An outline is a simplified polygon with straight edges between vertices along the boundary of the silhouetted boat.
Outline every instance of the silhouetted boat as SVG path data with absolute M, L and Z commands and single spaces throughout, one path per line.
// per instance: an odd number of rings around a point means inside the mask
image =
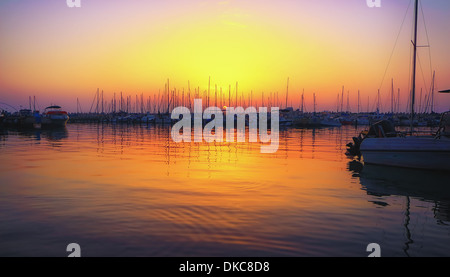
M 42 126 L 59 127 L 64 127 L 68 121 L 69 117 L 67 112 L 62 110 L 60 106 L 50 106 L 46 108 L 41 118 L 41 122 Z
M 356 144 L 360 143 L 360 151 L 363 157 L 365 163 L 370 164 L 384 165 L 420 169 L 426 169 L 450 171 L 450 111 L 442 115 L 439 131 L 435 135 L 421 136 L 415 134 L 413 130 L 414 122 L 414 105 L 416 70 L 417 48 L 417 26 L 418 0 L 415 0 L 415 22 L 413 48 L 414 46 L 412 81 L 412 93 L 410 127 L 411 128 L 409 134 L 401 133 L 396 132 L 392 125 L 389 125 L 388 121 L 381 121 L 372 126 L 367 135 L 359 141 L 354 139 Z

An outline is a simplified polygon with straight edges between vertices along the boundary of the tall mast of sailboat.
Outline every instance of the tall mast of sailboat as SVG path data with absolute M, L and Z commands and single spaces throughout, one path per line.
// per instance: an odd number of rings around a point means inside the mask
M 360 111 L 360 90 L 358 90 L 358 103 L 357 107 L 358 105 L 357 112 L 359 115 Z
M 171 112 L 170 111 L 170 90 L 169 79 L 167 79 L 167 113 Z
M 228 101 L 229 99 L 228 103 L 228 107 L 231 107 L 231 85 L 229 85 L 229 94 Z
M 348 90 L 347 97 L 347 113 L 351 112 L 350 111 L 350 107 L 349 96 L 349 92 Z
M 208 87 L 207 98 L 207 102 L 206 100 L 207 104 L 207 107 L 211 106 L 210 105 L 210 77 L 209 75 Z
M 96 96 L 98 97 L 96 97 L 97 99 L 96 112 L 98 115 L 99 111 L 99 88 L 97 88 L 97 92 Z
M 301 103 L 301 111 L 303 114 L 304 110 L 304 90 L 303 88 Z
M 288 106 L 288 98 L 289 84 L 289 77 L 287 78 L 287 82 L 286 97 L 286 103 L 285 106 L 286 104 L 285 108 L 289 107 Z
M 377 98 L 377 115 L 380 111 L 380 89 L 378 89 Z
M 432 87 L 431 88 L 431 113 L 435 112 L 433 111 L 434 109 L 434 95 L 435 79 L 435 71 L 433 71 Z
M 236 82 L 236 94 L 235 103 L 235 107 L 239 106 L 238 105 L 238 82 Z
M 314 116 L 316 113 L 316 95 L 314 92 L 313 97 L 313 102 L 314 108 L 313 106 Z
M 392 77 L 391 88 L 391 114 L 395 113 L 394 112 L 394 90 L 393 79 Z
M 415 98 L 416 74 L 416 69 L 417 49 L 417 35 L 418 15 L 418 0 L 415 0 L 414 22 L 414 37 L 412 42 L 413 46 L 413 63 L 412 82 L 411 103 L 411 113 L 410 126 L 411 134 L 413 131 L 414 109 Z

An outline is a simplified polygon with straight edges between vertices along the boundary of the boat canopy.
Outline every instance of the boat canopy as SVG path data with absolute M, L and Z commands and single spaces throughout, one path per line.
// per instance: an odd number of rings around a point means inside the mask
M 44 108 L 47 109 L 61 109 L 61 107 L 59 106 L 53 105 L 55 106 L 51 106 Z
M 450 93 L 450 89 L 448 90 L 438 91 L 441 93 Z

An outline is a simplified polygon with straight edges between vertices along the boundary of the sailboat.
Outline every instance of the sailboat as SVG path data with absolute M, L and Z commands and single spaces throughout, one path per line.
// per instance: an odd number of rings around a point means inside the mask
M 399 133 L 386 121 L 378 122 L 371 126 L 370 131 L 358 140 L 354 138 L 355 144 L 360 144 L 359 149 L 365 164 L 371 164 L 430 170 L 450 171 L 450 111 L 442 115 L 439 129 L 434 135 L 422 136 L 417 135 L 413 130 L 415 87 L 416 79 L 417 38 L 418 4 L 419 0 L 415 0 L 414 32 L 413 47 L 413 58 L 411 112 L 410 129 L 409 134 Z M 449 91 L 441 91 L 444 93 Z

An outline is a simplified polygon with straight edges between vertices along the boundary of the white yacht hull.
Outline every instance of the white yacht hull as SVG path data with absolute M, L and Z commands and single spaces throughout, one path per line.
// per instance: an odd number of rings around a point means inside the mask
M 362 141 L 360 150 L 364 160 L 364 163 L 371 164 L 410 168 L 449 171 L 450 171 L 450 139 L 443 138 L 441 139 L 435 139 L 432 137 L 394 137 L 392 138 L 367 138 Z

